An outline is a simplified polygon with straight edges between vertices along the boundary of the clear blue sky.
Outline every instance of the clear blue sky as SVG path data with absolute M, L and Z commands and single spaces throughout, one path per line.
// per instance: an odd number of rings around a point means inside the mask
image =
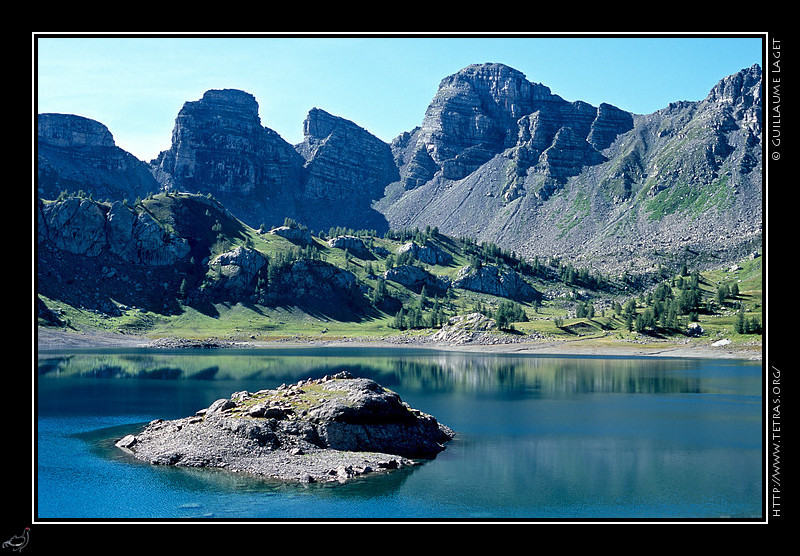
M 109 128 L 118 146 L 147 161 L 169 146 L 175 119 L 184 102 L 198 100 L 207 89 L 236 88 L 251 92 L 259 102 L 261 122 L 293 144 L 302 141 L 302 124 L 310 108 L 317 107 L 355 122 L 387 142 L 420 124 L 441 79 L 472 63 L 501 62 L 522 71 L 530 81 L 542 83 L 567 101 L 581 100 L 597 105 L 603 101 L 634 113 L 649 114 L 676 100 L 701 100 L 720 79 L 762 61 L 762 37 L 757 34 L 731 39 L 715 34 L 687 37 L 550 37 L 447 36 L 425 37 L 242 37 L 220 36 L 201 38 L 67 36 L 55 39 L 34 35 L 35 111 L 78 114 L 101 122 Z

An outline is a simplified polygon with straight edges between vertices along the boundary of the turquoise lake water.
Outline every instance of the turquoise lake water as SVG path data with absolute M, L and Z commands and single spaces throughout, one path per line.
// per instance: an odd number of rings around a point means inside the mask
M 41 520 L 282 520 L 293 521 L 378 520 L 451 521 L 468 520 L 746 520 L 763 517 L 763 444 L 762 363 L 725 360 L 491 355 L 435 351 L 328 348 L 291 349 L 174 351 L 150 350 L 103 350 L 39 353 L 37 381 L 35 517 Z M 419 466 L 346 484 L 285 484 L 213 470 L 157 467 L 133 460 L 112 443 L 153 419 L 184 417 L 240 390 L 256 391 L 340 371 L 371 378 L 398 393 L 409 405 L 431 414 L 458 433 L 443 453 Z

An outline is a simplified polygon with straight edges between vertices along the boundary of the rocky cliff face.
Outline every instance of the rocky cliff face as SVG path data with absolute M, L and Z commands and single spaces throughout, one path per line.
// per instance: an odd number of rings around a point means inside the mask
M 105 198 L 117 200 L 128 198 L 132 201 L 137 197 L 142 197 L 161 188 L 151 173 L 148 165 L 116 146 L 111 132 L 101 123 L 79 116 L 67 114 L 38 114 L 37 119 L 37 193 L 40 198 L 56 199 L 62 191 L 75 192 L 80 191 L 91 192 L 95 198 Z
M 606 148 L 615 137 L 631 128 L 632 120 L 630 115 L 609 105 L 596 108 L 582 102 L 568 102 L 553 94 L 547 86 L 528 81 L 521 72 L 501 64 L 485 64 L 470 66 L 444 79 L 428 108 L 421 126 L 394 145 L 405 187 L 409 189 L 427 182 L 438 176 L 446 180 L 458 180 L 464 178 L 498 154 L 508 149 L 514 149 L 516 177 L 521 176 L 531 167 L 540 164 L 542 172 L 558 180 L 574 174 L 583 166 L 599 163 L 603 158 L 598 151 Z
M 212 193 L 245 221 L 256 226 L 262 223 L 281 223 L 286 216 L 297 217 L 296 208 L 293 201 L 303 174 L 304 161 L 294 148 L 273 131 L 261 125 L 256 98 L 242 90 L 208 90 L 199 101 L 186 102 L 176 118 L 170 149 L 161 153 L 155 161 L 155 174 L 165 188 L 189 192 Z
M 530 258 L 556 256 L 606 269 L 646 270 L 657 264 L 691 256 L 698 262 L 724 263 L 761 247 L 762 205 L 761 68 L 757 65 L 721 80 L 701 102 L 676 102 L 650 115 L 635 115 L 605 103 L 596 107 L 581 101 L 569 102 L 503 64 L 471 65 L 443 79 L 419 127 L 400 135 L 389 146 L 352 122 L 313 108 L 304 123 L 304 142 L 293 147 L 260 122 L 256 98 L 239 90 L 210 90 L 198 101 L 187 102 L 176 119 L 171 145 L 149 167 L 113 145 L 113 137 L 103 125 L 84 118 L 55 115 L 39 115 L 38 195 L 53 200 L 61 190 L 87 190 L 96 198 L 124 199 L 145 195 L 157 187 L 212 194 L 239 219 L 252 226 L 279 227 L 287 216 L 311 229 L 324 231 L 333 226 L 378 230 L 435 226 L 445 234 L 488 241 Z
M 598 109 L 581 102 L 567 103 L 544 88 L 527 83 L 520 74 L 498 66 L 469 67 L 444 81 L 421 127 L 394 143 L 404 182 L 377 205 L 394 228 L 436 225 L 443 233 L 494 242 L 527 257 L 554 255 L 604 268 L 646 270 L 657 264 L 694 255 L 694 263 L 720 263 L 759 249 L 761 238 L 761 69 L 757 65 L 722 80 L 703 101 L 675 103 L 655 113 L 641 117 L 603 103 Z M 517 117 L 504 135 L 496 129 Z
M 453 287 L 524 301 L 529 301 L 542 297 L 539 293 L 518 274 L 511 269 L 495 265 L 483 265 L 479 268 L 474 268 L 467 266 L 460 269 L 452 283 Z
M 305 167 L 307 171 L 304 182 L 303 195 L 310 200 L 325 199 L 341 203 L 371 201 L 381 197 L 386 185 L 396 180 L 398 175 L 389 145 L 350 121 L 316 108 L 310 111 L 304 124 L 304 140 L 297 148 L 307 162 Z
M 158 156 L 156 174 L 164 187 L 182 191 L 211 193 L 251 226 L 280 224 L 288 216 L 315 230 L 327 229 L 333 226 L 386 229 L 385 220 L 369 206 L 371 201 L 380 197 L 385 186 L 396 179 L 397 175 L 389 146 L 352 122 L 315 108 L 310 111 L 304 125 L 304 141 L 295 147 L 284 141 L 277 133 L 261 125 L 257 102 L 251 94 L 237 90 L 210 90 L 198 101 L 186 103 L 176 119 L 171 148 Z
M 72 254 L 94 257 L 109 253 L 118 257 L 126 263 L 160 266 L 174 265 L 189 254 L 190 248 L 188 241 L 165 228 L 163 224 L 156 221 L 150 213 L 136 210 L 121 202 L 113 202 L 110 206 L 85 199 L 69 198 L 64 201 L 37 205 L 37 221 L 38 243 L 47 244 Z

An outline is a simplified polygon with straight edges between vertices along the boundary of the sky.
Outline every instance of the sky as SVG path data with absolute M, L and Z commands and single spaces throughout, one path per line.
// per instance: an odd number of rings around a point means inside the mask
M 54 112 L 76 114 L 99 121 L 109 128 L 117 145 L 147 162 L 169 147 L 176 116 L 185 102 L 199 100 L 208 89 L 239 88 L 256 96 L 261 123 L 294 145 L 302 140 L 302 125 L 310 109 L 317 107 L 358 124 L 386 142 L 422 123 L 426 108 L 434 96 L 441 80 L 472 63 L 502 62 L 524 73 L 528 80 L 548 86 L 552 92 L 569 101 L 581 100 L 596 106 L 604 102 L 636 114 L 649 114 L 679 100 L 701 101 L 719 80 L 762 61 L 763 33 L 727 35 L 713 34 L 681 36 L 597 35 L 593 36 L 453 35 L 393 36 L 380 34 L 291 36 L 181 35 L 116 36 L 33 34 L 33 100 L 35 113 Z

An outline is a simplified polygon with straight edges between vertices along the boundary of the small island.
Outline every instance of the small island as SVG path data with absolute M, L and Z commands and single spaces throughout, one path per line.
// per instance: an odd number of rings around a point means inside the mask
M 228 399 L 220 399 L 192 416 L 170 421 L 158 419 L 148 424 L 138 435 L 128 435 L 116 442 L 116 446 L 151 464 L 214 468 L 283 480 L 305 482 L 345 482 L 354 477 L 417 465 L 422 460 L 433 459 L 456 434 L 430 415 L 410 407 L 396 394 L 370 379 L 355 377 L 344 371 L 333 375 L 254 393 L 236 392 Z

